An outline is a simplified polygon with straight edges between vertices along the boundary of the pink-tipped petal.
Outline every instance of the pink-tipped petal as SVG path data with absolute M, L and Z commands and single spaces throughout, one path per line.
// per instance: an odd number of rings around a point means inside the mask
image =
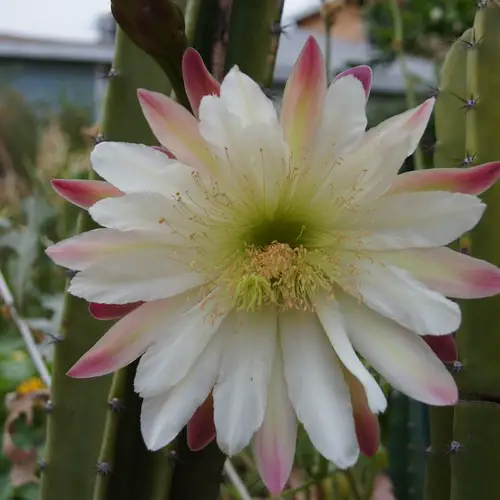
M 199 170 L 209 169 L 213 161 L 207 145 L 201 136 L 199 132 L 197 119 L 182 106 L 171 99 L 159 93 L 138 89 L 138 98 L 144 115 L 151 129 L 161 144 L 174 154 L 179 161 Z
M 337 75 L 334 80 L 335 81 L 347 76 L 353 76 L 362 83 L 366 96 L 368 99 L 371 90 L 373 74 L 371 68 L 365 65 L 361 65 L 346 70 Z
M 282 491 L 288 480 L 293 464 L 296 442 L 297 428 L 296 417 L 289 398 L 286 383 L 284 378 L 282 357 L 279 348 L 275 356 L 269 388 L 265 419 L 261 427 L 254 436 L 253 443 L 253 451 L 259 473 L 265 485 L 272 494 L 277 495 Z
M 356 434 L 360 450 L 365 455 L 371 457 L 377 453 L 380 443 L 380 430 L 377 416 L 370 410 L 365 390 L 357 378 L 350 373 L 344 366 L 343 371 L 345 380 L 350 390 Z
M 186 294 L 167 299 L 163 299 L 145 303 L 114 324 L 107 332 L 66 374 L 74 378 L 87 378 L 105 375 L 116 371 L 131 363 L 145 352 L 148 347 L 163 333 L 167 325 L 172 324 L 188 310 L 195 301 L 195 297 L 187 298 Z
M 197 410 L 191 418 L 187 425 L 187 442 L 188 446 L 191 451 L 198 451 L 203 449 L 215 439 L 216 435 L 216 431 L 214 421 L 213 398 L 211 394 L 209 396 Z
M 393 183 L 389 192 L 391 194 L 404 192 L 427 191 L 444 191 L 475 195 L 481 194 L 492 186 L 500 177 L 500 162 L 489 163 L 469 168 L 448 168 L 409 172 L 399 175 Z
M 440 360 L 444 363 L 451 363 L 455 362 L 458 358 L 458 353 L 456 344 L 454 339 L 452 335 L 438 336 L 422 336 L 423 339 L 429 346 Z
M 121 257 L 126 254 L 135 252 L 155 246 L 154 242 L 139 237 L 132 231 L 126 232 L 122 232 L 112 229 L 105 229 L 101 228 L 82 233 L 78 235 L 63 240 L 47 248 L 45 253 L 58 265 L 71 269 L 80 271 L 85 269 L 114 254 Z M 156 248 L 161 244 L 156 243 Z
M 121 196 L 123 193 L 112 185 L 105 181 L 89 180 L 55 179 L 51 181 L 53 188 L 59 195 L 80 208 L 88 209 L 94 204 L 104 198 Z
M 291 149 L 291 153 L 301 158 L 311 146 L 318 128 L 326 91 L 326 74 L 324 60 L 317 42 L 314 38 L 310 37 L 303 48 L 285 87 L 282 104 L 281 118 L 285 138 Z
M 89 312 L 95 319 L 102 320 L 109 320 L 120 319 L 139 307 L 144 302 L 137 302 L 125 304 L 102 304 L 93 302 L 89 304 Z
M 390 384 L 403 393 L 415 399 L 430 405 L 442 406 L 453 405 L 458 399 L 458 388 L 452 376 L 427 344 L 418 335 L 361 304 L 354 298 L 339 293 L 338 298 L 340 302 L 349 334 L 355 348 Z
M 188 48 L 184 54 L 182 62 L 182 71 L 186 90 L 194 115 L 197 116 L 200 104 L 203 97 L 207 95 L 214 95 L 219 96 L 220 88 L 220 84 L 209 72 L 206 67 L 200 54 L 194 48 Z
M 388 119 L 368 131 L 365 136 L 365 140 L 369 140 L 373 138 L 381 138 L 384 136 L 390 137 L 392 135 L 401 135 L 401 132 L 408 134 L 408 155 L 412 154 L 415 150 L 426 128 L 434 107 L 435 102 L 435 98 L 430 98 L 420 105 Z
M 407 270 L 418 280 L 433 290 L 449 297 L 468 299 L 489 297 L 500 293 L 500 269 L 492 264 L 482 260 L 474 258 L 446 247 L 422 248 L 422 249 L 413 248 L 397 251 L 374 252 L 373 257 L 379 257 L 385 262 Z

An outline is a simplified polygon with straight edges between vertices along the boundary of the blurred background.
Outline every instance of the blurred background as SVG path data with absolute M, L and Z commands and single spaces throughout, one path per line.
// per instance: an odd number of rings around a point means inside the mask
M 11 292 L 20 319 L 6 305 L 0 307 L 0 394 L 6 403 L 0 406 L 0 423 L 3 427 L 2 454 L 0 461 L 0 500 L 37 499 L 37 472 L 44 438 L 43 409 L 51 411 L 44 382 L 35 369 L 19 334 L 19 328 L 30 327 L 47 364 L 51 363 L 51 344 L 56 340 L 66 276 L 62 269 L 56 268 L 45 258 L 44 247 L 74 233 L 77 209 L 70 210 L 51 190 L 49 180 L 55 177 L 86 177 L 89 168 L 88 155 L 97 134 L 101 107 L 113 58 L 115 23 L 109 12 L 109 0 L 0 0 L 0 290 L 4 298 Z M 472 23 L 475 3 L 467 0 L 415 0 L 322 2 L 318 0 L 286 0 L 273 84 L 268 91 L 278 107 L 285 81 L 307 37 L 315 35 L 327 58 L 331 76 L 352 65 L 368 63 L 374 68 L 374 83 L 368 110 L 370 127 L 434 94 L 440 67 L 449 45 Z M 382 449 L 377 467 L 361 464 L 358 473 L 373 475 L 368 481 L 381 481 L 378 499 L 392 499 L 385 476 L 377 475 L 389 462 L 389 472 L 399 500 L 418 500 L 422 498 L 425 457 L 428 437 L 426 408 L 393 393 L 391 410 L 384 418 L 382 432 L 391 427 L 390 439 L 383 441 L 389 451 L 390 462 Z M 297 464 L 290 486 L 300 488 L 306 477 L 319 478 L 327 466 L 305 441 L 299 444 Z M 263 490 L 250 457 L 244 454 L 235 463 L 255 499 Z M 417 160 L 423 168 L 431 164 L 434 137 L 430 126 L 419 152 L 403 167 L 410 170 Z M 323 500 L 313 488 L 286 498 Z M 229 482 L 221 494 L 224 499 L 234 498 Z

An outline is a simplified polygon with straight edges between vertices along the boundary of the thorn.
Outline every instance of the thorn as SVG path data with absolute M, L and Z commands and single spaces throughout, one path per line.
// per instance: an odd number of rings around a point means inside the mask
M 70 278 L 72 278 L 79 272 L 74 270 L 68 269 L 66 270 L 65 270 L 64 274 Z
M 483 35 L 480 39 L 476 40 L 475 36 L 475 32 L 473 30 L 473 36 L 471 41 L 468 41 L 461 38 L 459 38 L 460 43 L 461 43 L 466 46 L 467 49 L 475 49 L 482 41 L 484 37 Z
M 95 144 L 98 144 L 105 141 L 104 137 L 101 133 L 97 133 L 99 134 L 96 134 L 94 140 L 95 140 Z
M 452 453 L 455 454 L 459 452 L 463 446 L 458 442 L 459 441 L 454 440 L 448 445 L 447 449 L 448 453 Z
M 467 152 L 464 158 L 461 161 L 459 166 L 468 167 L 472 166 L 476 157 L 476 154 L 471 155 Z
M 104 476 L 111 474 L 112 470 L 108 462 L 97 462 L 96 467 L 97 473 L 98 473 Z
M 487 7 L 489 3 L 489 0 L 477 0 L 476 2 L 476 6 L 478 9 L 482 9 Z
M 288 36 L 287 30 L 294 24 L 290 23 L 282 26 L 279 21 L 276 21 L 272 23 L 270 30 L 271 34 L 278 35 Z
M 276 100 L 276 96 L 271 88 L 261 87 L 261 89 L 265 96 L 269 99 L 274 102 Z
M 58 343 L 64 340 L 64 337 L 58 334 L 46 333 L 45 332 L 45 336 L 49 337 L 51 339 L 49 342 L 49 344 L 53 344 Z
M 112 68 L 108 71 L 101 71 L 96 74 L 96 78 L 101 79 L 111 79 L 117 76 L 118 76 L 119 73 L 113 68 Z
M 61 342 L 64 338 L 62 335 L 49 333 L 45 333 L 45 336 L 49 337 L 51 339 L 48 344 L 52 344 Z
M 38 461 L 38 469 L 41 473 L 42 472 L 46 469 L 48 464 L 46 460 L 44 459 L 42 459 Z
M 43 407 L 45 413 L 47 414 L 51 414 L 53 411 L 54 407 L 52 402 L 49 398 L 44 405 L 44 409 Z
M 430 97 L 432 97 L 437 98 L 441 92 L 441 89 L 438 88 L 428 84 L 426 85 L 430 90 L 429 98 Z
M 435 151 L 437 144 L 437 142 L 433 142 L 435 143 L 428 144 L 423 146 L 423 152 L 426 153 L 432 153 Z
M 432 446 L 430 446 L 426 448 L 425 453 L 429 454 L 433 453 L 433 451 Z
M 172 462 L 175 463 L 184 463 L 184 462 L 179 456 L 176 450 L 167 450 L 166 453 L 167 459 Z
M 108 405 L 110 408 L 112 412 L 117 413 L 121 412 L 124 408 L 123 404 L 122 403 L 119 399 L 115 397 L 108 401 Z
M 471 98 L 467 100 L 461 100 L 464 102 L 464 106 L 462 106 L 462 109 L 464 109 L 467 111 L 474 108 L 479 100 L 479 97 L 475 98 L 474 99 L 471 95 Z
M 451 365 L 451 372 L 454 373 L 460 373 L 464 368 L 464 364 L 460 361 L 456 360 Z

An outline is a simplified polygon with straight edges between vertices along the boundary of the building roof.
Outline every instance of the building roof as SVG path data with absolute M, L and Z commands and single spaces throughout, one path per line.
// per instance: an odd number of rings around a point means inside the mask
M 54 40 L 39 38 L 33 38 L 5 35 L 0 35 L 0 58 L 16 58 L 46 60 L 73 61 L 92 63 L 111 63 L 113 58 L 114 48 L 112 44 Z
M 114 49 L 113 45 L 108 43 L 89 43 L 42 39 L 25 38 L 16 36 L 0 35 L 0 58 L 18 58 L 40 60 L 75 61 L 89 63 L 112 64 Z M 274 75 L 275 83 L 280 84 L 286 81 L 301 50 L 309 36 L 314 36 L 323 52 L 327 38 L 323 35 L 305 30 L 295 26 L 287 29 L 280 39 Z M 334 74 L 351 65 L 368 63 L 377 55 L 377 51 L 367 42 L 354 43 L 339 39 L 333 38 L 331 53 L 331 72 Z M 403 75 L 399 63 L 393 62 L 373 67 L 374 72 L 373 91 L 389 93 L 403 93 L 405 88 Z M 436 77 L 433 61 L 407 55 L 407 65 L 410 72 L 417 75 L 424 85 L 416 86 L 416 90 L 427 91 L 425 84 L 435 85 Z
M 281 36 L 278 50 L 274 77 L 275 83 L 284 83 L 288 77 L 297 58 L 308 37 L 313 36 L 317 41 L 323 53 L 328 38 L 323 35 L 294 27 L 289 29 Z M 331 72 L 334 74 L 352 65 L 371 63 L 380 53 L 367 42 L 352 43 L 341 39 L 331 38 Z M 405 82 L 400 64 L 396 62 L 375 65 L 371 64 L 374 73 L 372 89 L 377 92 L 394 93 L 403 93 L 405 89 Z M 417 75 L 422 84 L 414 86 L 417 91 L 426 91 L 431 86 L 435 85 L 436 77 L 434 63 L 427 59 L 411 56 L 405 56 L 409 73 Z

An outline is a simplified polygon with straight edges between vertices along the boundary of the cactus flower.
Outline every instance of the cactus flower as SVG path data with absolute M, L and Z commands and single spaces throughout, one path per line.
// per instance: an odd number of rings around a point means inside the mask
M 500 176 L 500 162 L 463 170 L 435 170 L 397 175 L 402 163 L 416 149 L 433 109 L 432 99 L 367 131 L 366 108 L 372 73 L 365 65 L 341 73 L 328 88 L 320 49 L 312 37 L 305 45 L 285 88 L 280 116 L 258 85 L 235 66 L 220 85 L 209 75 L 196 51 L 187 50 L 183 66 L 185 86 L 194 115 L 167 97 L 141 89 L 138 97 L 146 118 L 164 150 L 133 144 L 102 142 L 92 153 L 93 168 L 105 181 L 54 181 L 54 186 L 65 197 L 85 208 L 101 227 L 51 246 L 47 253 L 58 264 L 79 271 L 69 285 L 69 293 L 88 300 L 96 318 L 122 318 L 69 370 L 69 376 L 85 378 L 112 373 L 140 357 L 134 387 L 143 399 L 141 425 L 146 445 L 154 451 L 168 444 L 190 420 L 192 447 L 198 449 L 215 437 L 221 449 L 231 456 L 252 442 L 259 472 L 273 494 L 285 487 L 293 462 L 298 421 L 302 424 L 318 451 L 342 469 L 355 464 L 360 450 L 371 455 L 378 449 L 378 414 L 386 409 L 386 398 L 366 365 L 376 370 L 397 389 L 430 405 L 453 405 L 458 398 L 455 381 L 424 339 L 445 339 L 444 350 L 449 353 L 450 335 L 460 325 L 460 307 L 446 297 L 476 298 L 500 292 L 500 269 L 444 247 L 477 224 L 485 207 L 477 196 Z

